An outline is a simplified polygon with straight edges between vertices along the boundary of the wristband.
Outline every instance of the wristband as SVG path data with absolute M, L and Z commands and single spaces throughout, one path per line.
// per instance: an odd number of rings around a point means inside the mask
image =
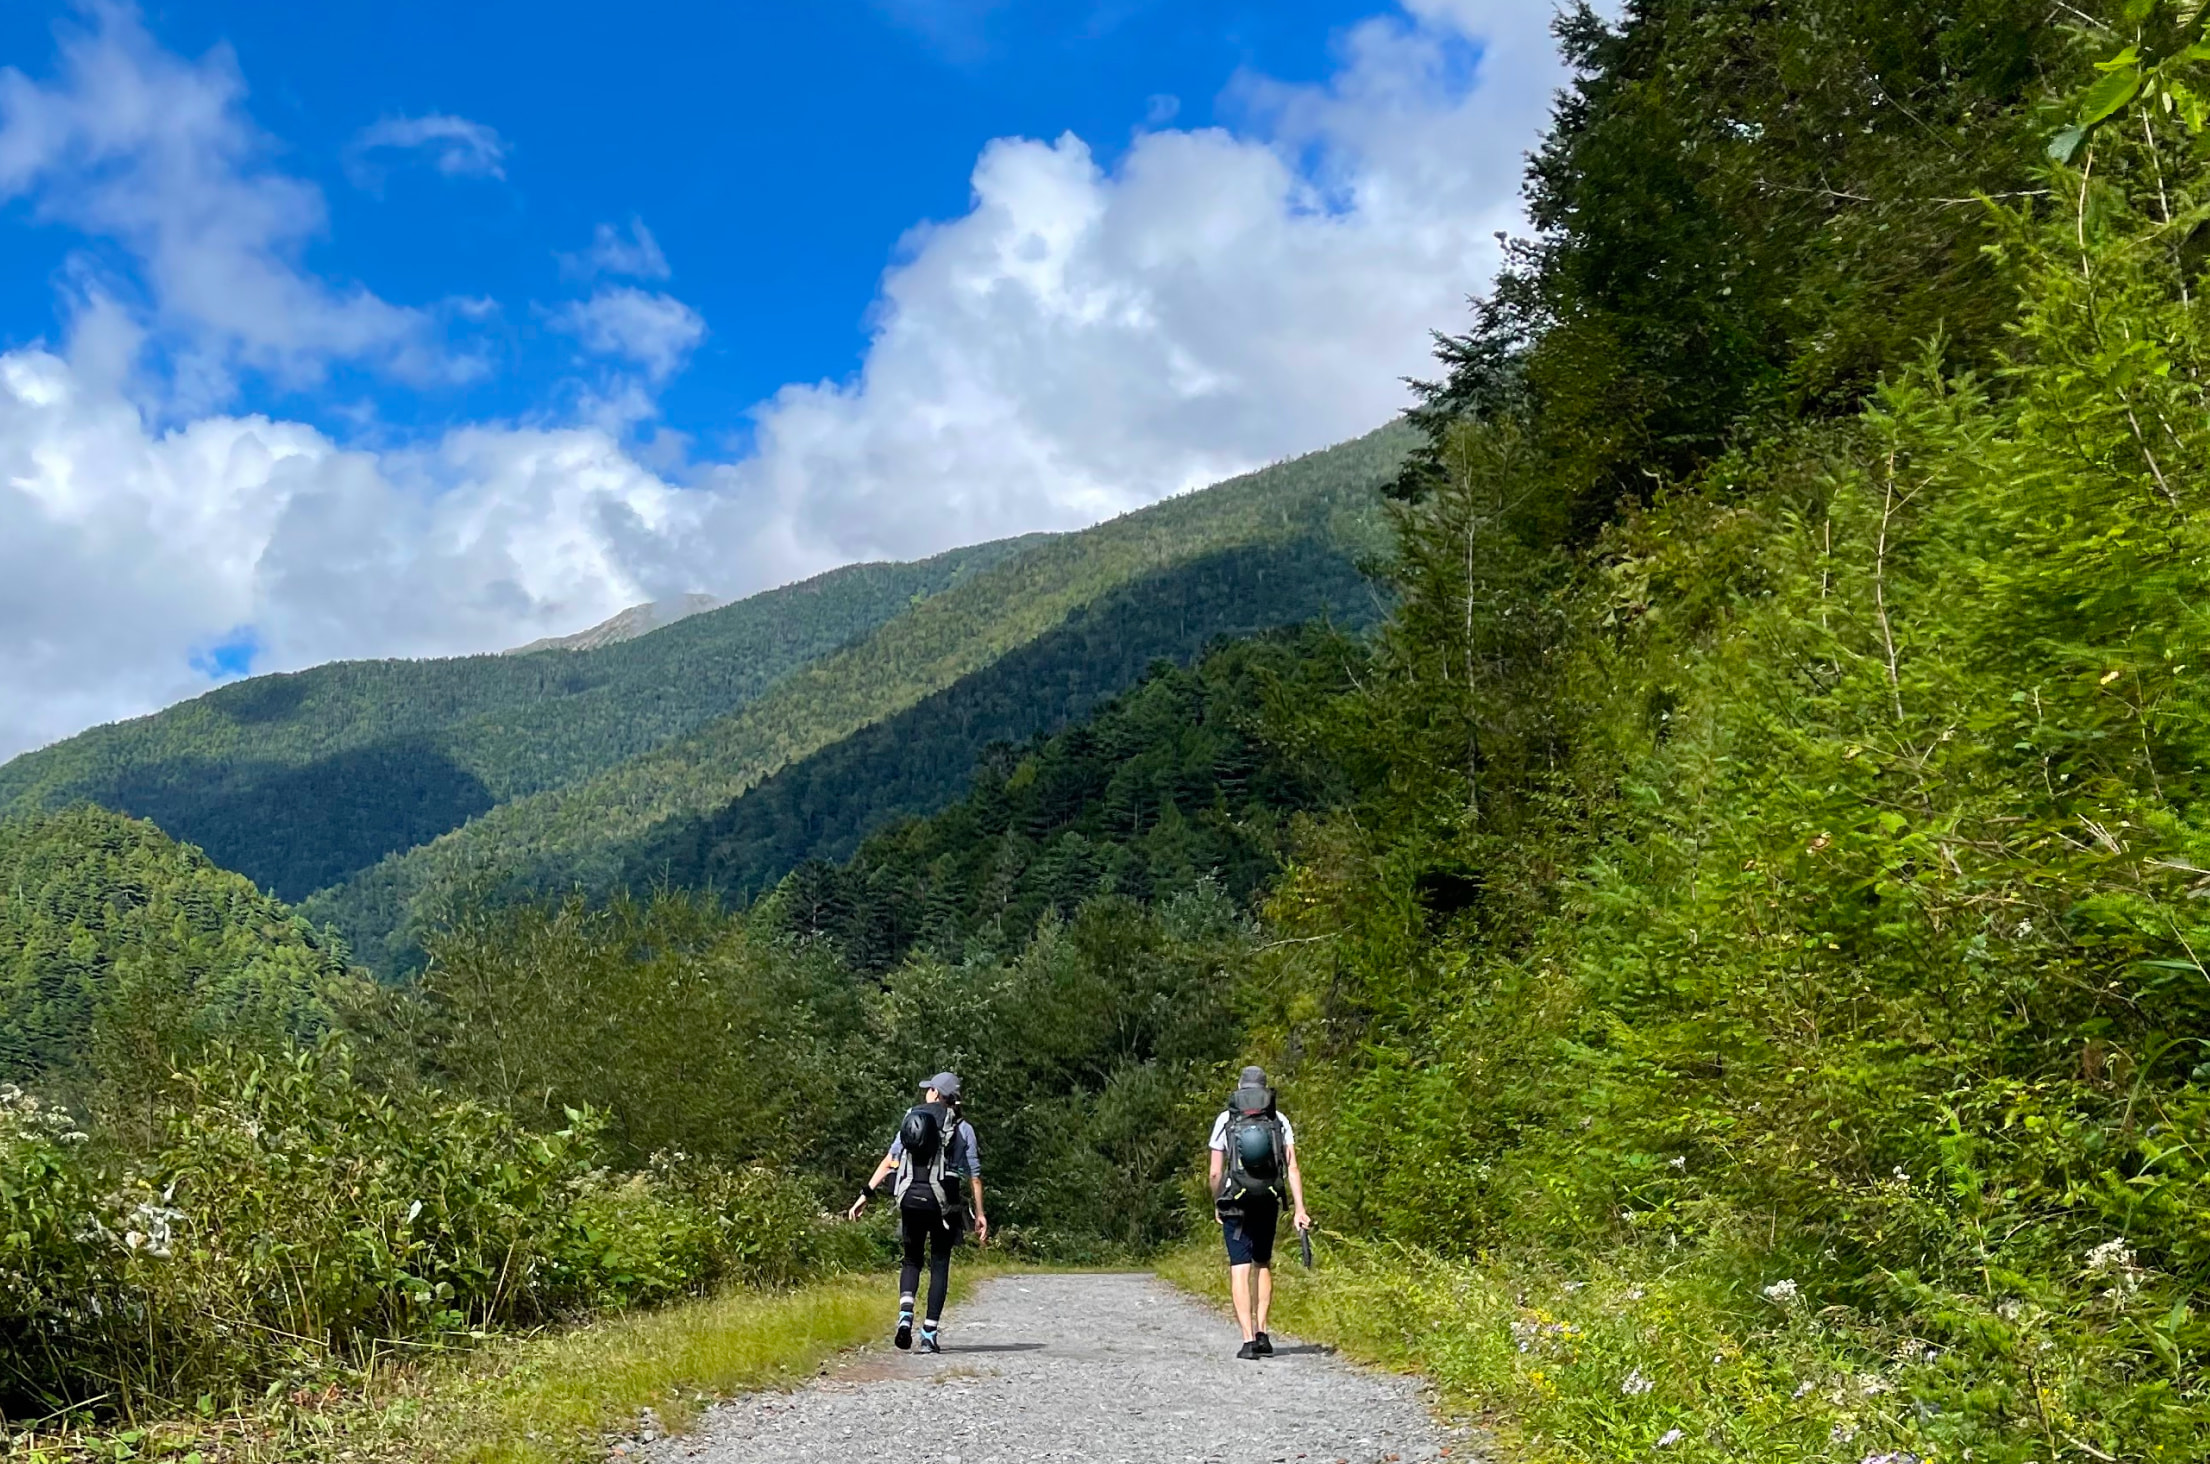
M 879 1188 L 875 1183 L 871 1183 L 864 1187 L 863 1194 L 867 1197 L 874 1197 L 879 1193 Z

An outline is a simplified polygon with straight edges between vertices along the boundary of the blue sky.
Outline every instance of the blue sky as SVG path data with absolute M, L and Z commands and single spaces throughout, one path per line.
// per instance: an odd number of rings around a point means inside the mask
M 1331 41 L 1372 6 L 1312 0 L 998 0 L 823 0 L 809 4 L 603 3 L 405 0 L 283 7 L 249 0 L 147 6 L 145 24 L 164 47 L 190 57 L 229 47 L 282 169 L 322 188 L 330 221 L 308 255 L 317 270 L 408 305 L 459 297 L 497 300 L 502 318 L 484 333 L 493 368 L 478 380 L 424 392 L 365 375 L 349 383 L 401 428 L 556 411 L 575 368 L 575 344 L 529 308 L 577 293 L 559 258 L 585 250 L 600 223 L 642 221 L 670 263 L 669 289 L 703 317 L 709 336 L 659 398 L 664 420 L 706 440 L 744 431 L 746 410 L 787 381 L 846 376 L 859 363 L 876 282 L 908 227 L 965 210 L 974 156 L 991 137 L 1078 134 L 1108 163 L 1140 127 L 1233 120 L 1222 90 L 1240 70 L 1305 82 L 1326 74 Z M 71 229 L 37 226 L 19 200 L 0 232 L 0 345 L 56 336 L 55 275 L 85 242 Z M 418 157 L 358 157 L 357 140 L 381 119 L 460 116 L 493 130 L 501 143 L 498 174 L 445 175 Z M 15 4 L 0 13 L 0 56 L 35 76 L 52 68 L 55 24 L 84 25 L 75 5 Z M 240 400 L 327 425 L 360 404 L 349 391 L 289 391 L 255 380 Z
M 905 558 L 1030 530 L 1070 529 L 1373 428 L 1406 405 L 1404 378 L 1429 369 L 1429 331 L 1458 324 L 1520 218 L 1519 177 L 1563 78 L 1548 31 L 1550 0 L 826 0 L 810 5 L 333 4 L 88 0 L 0 8 L 0 756 L 244 676 L 346 657 L 479 653 L 581 628 L 636 602 L 700 590 L 732 598 L 861 558 Z

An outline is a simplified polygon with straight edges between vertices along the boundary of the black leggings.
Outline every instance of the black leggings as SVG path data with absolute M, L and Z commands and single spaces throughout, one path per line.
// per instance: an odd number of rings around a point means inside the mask
M 902 1208 L 900 1213 L 903 1253 L 900 1288 L 901 1300 L 915 1296 L 925 1251 L 930 1280 L 925 1320 L 933 1325 L 940 1317 L 947 1292 L 951 1254 L 960 1236 L 961 1218 L 956 1211 L 948 1220 L 934 1207 L 932 1195 L 929 1206 Z

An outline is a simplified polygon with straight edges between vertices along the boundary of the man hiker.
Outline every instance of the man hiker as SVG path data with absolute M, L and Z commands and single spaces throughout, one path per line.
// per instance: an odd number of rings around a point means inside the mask
M 1215 1120 L 1210 1137 L 1210 1182 L 1229 1257 L 1231 1299 L 1244 1338 L 1237 1357 L 1249 1360 L 1272 1355 L 1273 1348 L 1266 1329 L 1272 1293 L 1272 1252 L 1284 1191 L 1294 1203 L 1294 1225 L 1301 1232 L 1310 1228 L 1291 1124 L 1279 1111 L 1262 1067 L 1246 1066 L 1228 1105 Z
M 895 1173 L 894 1195 L 898 1202 L 903 1245 L 899 1313 L 894 1342 L 902 1350 L 912 1346 L 916 1289 L 925 1257 L 929 1273 L 929 1288 L 919 1344 L 924 1352 L 941 1352 L 938 1326 L 948 1287 L 950 1259 L 967 1215 L 958 1187 L 963 1179 L 971 1191 L 977 1244 L 986 1245 L 988 1232 L 975 1131 L 960 1115 L 961 1082 L 956 1073 L 944 1072 L 921 1081 L 922 1101 L 908 1110 L 881 1163 L 847 1214 L 855 1222 L 885 1179 Z

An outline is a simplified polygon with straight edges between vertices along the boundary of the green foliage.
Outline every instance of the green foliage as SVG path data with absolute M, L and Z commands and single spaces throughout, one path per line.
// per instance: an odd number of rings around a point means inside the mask
M 1470 333 L 1445 340 L 1446 378 L 1432 385 L 1418 420 L 1436 430 L 1465 415 L 1521 414 L 1534 455 L 1549 465 L 1543 506 L 1560 536 L 1586 543 L 1621 502 L 1642 502 L 1657 485 L 1709 461 L 1738 436 L 1796 415 L 1850 414 L 1877 381 L 1939 331 L 1953 362 L 1983 363 L 2000 342 L 2012 295 L 1980 252 L 1994 234 L 1978 196 L 2029 191 L 2039 135 L 2033 111 L 2070 44 L 2045 7 L 2018 0 L 1956 0 L 1906 6 L 1847 0 L 1637 0 L 1608 25 L 1585 6 L 1566 12 L 1558 31 L 1578 75 L 1528 173 L 1534 238 L 1517 243 Z M 1443 474 L 1431 450 L 1403 485 L 1415 495 Z
M 791 673 L 745 707 L 588 779 L 505 804 L 417 850 L 391 858 L 302 904 L 311 917 L 336 924 L 368 966 L 387 975 L 418 965 L 417 936 L 471 903 L 573 889 L 602 894 L 622 886 L 630 857 L 662 830 L 722 809 L 779 769 L 918 703 L 1064 624 L 1076 611 L 1130 582 L 1234 547 L 1321 540 L 1355 556 L 1377 547 L 1382 528 L 1371 491 L 1397 473 L 1413 437 L 1394 425 L 1354 441 L 1172 499 L 1082 532 L 1060 536 L 919 603 L 863 639 Z M 1337 572 L 1324 562 L 1314 566 L 1330 584 Z
M 151 825 L 89 807 L 0 822 L 0 1073 L 55 1091 L 117 1103 L 143 1099 L 178 1057 L 188 1058 L 215 1039 L 281 1044 L 327 1025 L 326 995 L 349 976 L 343 949 L 238 876 L 215 867 L 197 850 L 172 841 Z
M 12 1089 L 0 1105 L 0 1203 L 9 1226 L 0 1253 L 0 1404 L 14 1417 L 103 1402 L 120 1408 L 309 1377 L 396 1344 L 478 1333 L 483 1328 L 683 1294 L 724 1277 L 785 1278 L 808 1262 L 811 1197 L 764 1173 L 704 1176 L 671 1171 L 614 1178 L 595 1167 L 594 1118 L 580 1113 L 561 1131 L 530 1133 L 497 1111 L 430 1093 L 380 1094 L 357 1079 L 345 1047 L 332 1043 L 287 1057 L 223 1051 L 181 1076 L 159 1146 L 140 1157 L 112 1152 Z
M 670 894 L 644 903 L 624 896 L 596 909 L 579 899 L 478 912 L 432 937 L 430 962 L 413 991 L 391 997 L 387 1011 L 370 1026 L 438 1081 L 457 1086 L 539 1127 L 557 1125 L 566 1109 L 587 1107 L 605 1116 L 607 1139 L 630 1167 L 662 1154 L 743 1166 L 818 1152 L 818 1123 L 839 1104 L 838 1038 L 861 1025 L 860 994 L 824 954 L 792 953 L 701 900 Z
M 86 800 L 153 821 L 288 900 L 299 900 L 393 854 L 425 842 L 504 802 L 591 776 L 750 702 L 788 672 L 865 635 L 915 603 L 1036 546 L 1032 537 L 977 546 L 916 563 L 854 565 L 694 617 L 636 639 L 588 650 L 421 661 L 346 662 L 236 683 L 147 718 L 99 728 L 0 766 L 0 811 L 52 808 Z
M 1540 1384 L 1500 1349 L 1499 1316 L 1464 1334 L 1488 1385 L 1525 1400 L 1569 1457 L 1612 1457 L 1681 1426 L 1680 1457 L 2168 1457 L 2195 1453 L 2210 1417 L 2202 1376 L 2210 1178 L 2201 1161 L 2210 998 L 2204 975 L 2206 712 L 2198 671 L 2210 649 L 2199 589 L 2210 524 L 2193 488 L 2210 475 L 2198 229 L 2210 191 L 2186 121 L 2158 104 L 2131 111 L 2046 177 L 2046 201 L 1988 210 L 1989 266 L 2017 304 L 2010 345 L 1992 376 L 1954 372 L 1939 342 L 1894 374 L 1855 420 L 1776 426 L 1724 453 L 1553 561 L 1481 537 L 1483 505 L 1576 489 L 1567 469 L 1518 456 L 1528 430 L 1509 420 L 1451 429 L 1426 496 L 1403 515 L 1402 610 L 1361 690 L 1307 724 L 1359 777 L 1356 803 L 1313 836 L 1271 910 L 1300 939 L 1267 957 L 1297 990 L 1275 1034 L 1330 1100 L 1299 1117 L 1318 1213 L 1336 1225 L 1449 1251 L 1488 1250 L 1512 1276 L 1670 1278 L 1670 1309 L 1637 1322 L 1571 1310 L 1585 1337 L 1552 1357 Z M 1909 1405 L 1890 1404 L 1829 1380 L 1854 1367 Z M 1645 1405 L 1620 1395 L 1626 1366 L 1657 1382 Z M 1417 1264 L 1385 1283 L 1420 1295 Z

